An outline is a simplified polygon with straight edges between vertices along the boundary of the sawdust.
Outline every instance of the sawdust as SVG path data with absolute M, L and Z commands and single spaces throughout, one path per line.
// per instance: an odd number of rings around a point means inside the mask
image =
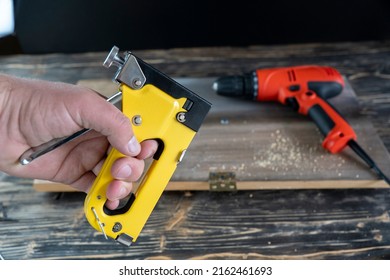
M 280 130 L 276 130 L 275 132 L 270 134 L 271 143 L 269 147 L 254 154 L 254 158 L 255 164 L 259 167 L 265 168 L 269 168 L 274 171 L 287 171 L 291 168 L 297 168 L 301 166 L 306 162 L 306 151 L 303 153 L 301 150 L 301 146 L 299 145 L 289 137 L 286 136 L 281 133 Z
M 298 138 L 290 136 L 289 134 L 282 130 L 277 129 L 270 134 L 270 142 L 269 146 L 263 149 L 255 151 L 253 158 L 253 163 L 255 167 L 265 168 L 282 175 L 293 174 L 296 178 L 300 178 L 308 172 L 316 173 L 321 171 L 325 166 L 333 166 L 333 170 L 338 177 L 343 176 L 342 170 L 345 160 L 335 156 L 325 151 L 320 142 L 307 144 L 301 142 Z

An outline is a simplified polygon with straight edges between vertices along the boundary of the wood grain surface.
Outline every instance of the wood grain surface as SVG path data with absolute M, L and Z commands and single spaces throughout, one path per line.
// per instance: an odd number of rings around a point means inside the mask
M 387 183 L 377 178 L 376 174 L 347 147 L 342 153 L 334 155 L 325 150 L 321 145 L 323 137 L 315 125 L 309 118 L 297 114 L 294 110 L 277 103 L 259 103 L 219 96 L 211 89 L 216 77 L 206 78 L 175 78 L 178 82 L 214 104 L 200 130 L 191 144 L 184 159 L 178 167 L 171 181 L 180 183 L 182 190 L 195 190 L 201 183 L 206 191 L 209 187 L 209 173 L 214 172 L 233 172 L 239 188 L 255 186 L 259 189 L 268 188 L 273 185 L 277 188 L 305 188 L 302 182 L 310 181 L 309 188 L 322 187 L 327 184 L 329 188 L 336 186 L 327 180 L 337 181 L 337 187 L 388 187 Z M 366 149 L 385 174 L 390 174 L 390 156 L 368 118 L 359 114 L 361 108 L 354 91 L 345 77 L 346 86 L 340 95 L 328 101 L 335 107 L 339 109 L 357 133 L 360 145 Z M 117 92 L 117 85 L 110 80 L 80 80 L 78 84 L 91 88 L 107 96 Z M 65 191 L 70 187 L 59 184 L 55 189 L 53 183 L 34 181 L 34 188 L 41 191 L 50 190 Z M 350 184 L 352 179 L 357 184 Z M 269 183 L 277 180 L 277 184 Z
M 48 193 L 36 192 L 32 187 L 33 180 L 17 178 L 2 173 L 0 183 L 0 254 L 6 259 L 390 259 L 390 194 L 387 188 L 353 189 L 355 180 L 350 180 L 351 187 L 346 189 L 246 190 L 234 192 L 176 191 L 164 192 L 137 242 L 128 248 L 104 239 L 102 235 L 91 228 L 85 219 L 83 211 L 84 194 L 75 192 L 63 193 Z M 349 81 L 356 94 L 360 109 L 358 115 L 370 121 L 385 147 L 390 151 L 390 65 L 390 42 L 363 42 L 359 43 L 317 44 L 279 46 L 253 46 L 245 48 L 233 48 L 229 47 L 138 51 L 137 55 L 169 75 L 182 78 L 195 78 L 214 77 L 226 74 L 238 74 L 259 67 L 269 67 L 306 64 L 328 65 L 337 68 Z M 27 77 L 76 83 L 80 80 L 98 79 L 109 80 L 113 72 L 102 69 L 101 63 L 106 53 L 87 53 L 70 55 L 57 54 L 30 56 L 26 55 L 0 57 L 0 72 Z M 285 124 L 278 129 L 281 139 L 285 136 Z M 273 130 L 275 139 L 279 136 Z M 337 181 L 331 183 L 337 186 Z

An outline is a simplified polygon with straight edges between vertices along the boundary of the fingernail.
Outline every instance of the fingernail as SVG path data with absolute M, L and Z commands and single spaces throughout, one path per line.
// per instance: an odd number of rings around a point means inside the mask
M 128 149 L 130 153 L 130 154 L 134 155 L 138 155 L 140 151 L 140 145 L 136 138 L 135 137 L 134 135 L 129 142 L 128 145 Z
M 129 178 L 132 172 L 132 170 L 130 166 L 128 165 L 123 166 L 121 169 L 120 168 L 116 175 L 117 179 L 125 179 Z

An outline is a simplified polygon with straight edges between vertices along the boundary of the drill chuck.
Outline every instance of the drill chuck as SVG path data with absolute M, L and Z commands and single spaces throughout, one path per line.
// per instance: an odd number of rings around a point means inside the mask
M 257 77 L 251 73 L 248 74 L 227 76 L 221 77 L 216 80 L 213 85 L 213 90 L 218 94 L 223 96 L 232 97 L 239 97 L 247 99 L 255 99 L 257 92 L 257 84 L 255 80 Z

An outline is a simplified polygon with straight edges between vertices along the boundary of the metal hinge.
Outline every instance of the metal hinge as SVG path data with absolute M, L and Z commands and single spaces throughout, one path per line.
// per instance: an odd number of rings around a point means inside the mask
M 236 185 L 236 177 L 234 172 L 210 172 L 209 175 L 209 185 L 210 191 L 235 191 L 237 190 Z

